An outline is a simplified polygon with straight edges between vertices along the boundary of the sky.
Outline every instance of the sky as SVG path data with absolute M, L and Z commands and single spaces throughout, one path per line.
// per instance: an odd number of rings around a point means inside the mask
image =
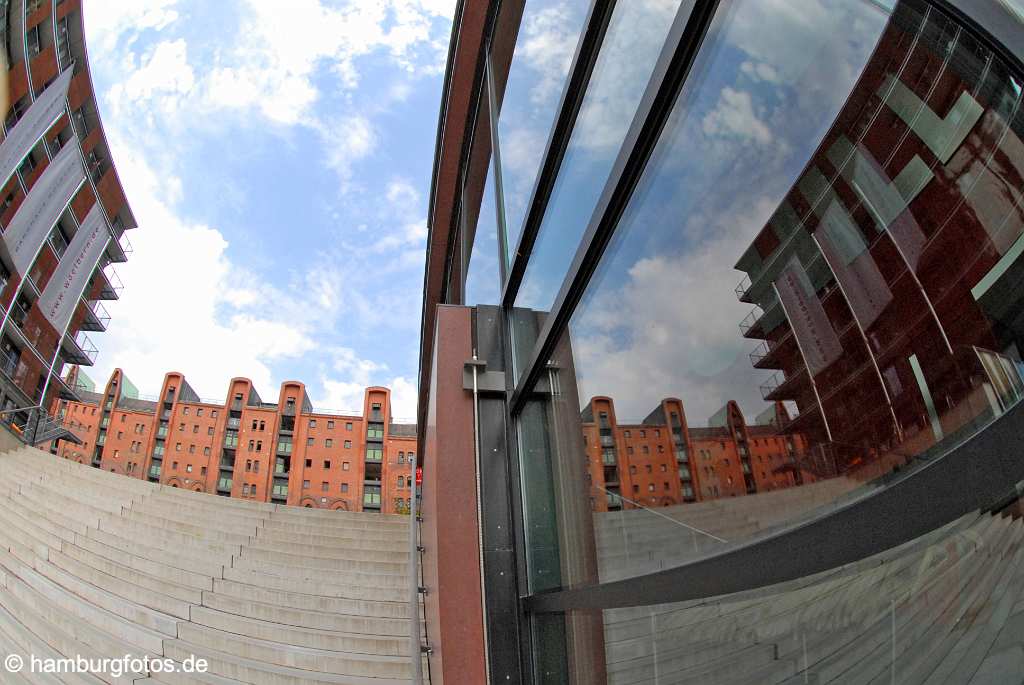
M 119 176 L 140 228 L 127 232 L 134 250 L 127 263 L 114 266 L 125 287 L 119 300 L 105 303 L 112 318 L 107 332 L 90 334 L 100 352 L 95 366 L 85 371 L 99 386 L 120 366 L 143 394 L 157 394 L 165 371 L 182 371 L 199 396 L 222 402 L 232 376 L 250 377 L 265 400 L 273 401 L 283 380 L 302 380 L 316 408 L 359 411 L 366 384 L 391 386 L 394 417 L 414 417 L 427 203 L 439 105 L 455 0 L 219 0 L 90 0 L 83 9 L 90 65 L 104 128 Z

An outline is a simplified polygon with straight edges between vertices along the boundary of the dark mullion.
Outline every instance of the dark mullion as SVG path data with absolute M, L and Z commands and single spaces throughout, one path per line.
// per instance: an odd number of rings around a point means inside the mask
M 506 278 L 507 270 L 507 235 L 504 208 L 504 196 L 501 171 L 500 147 L 497 128 L 497 116 L 496 95 L 494 87 L 493 66 L 490 49 L 485 56 L 486 88 L 486 96 L 488 100 L 488 126 L 491 143 L 491 154 L 489 162 L 493 175 L 491 179 L 494 189 L 494 200 L 496 215 L 496 227 L 498 234 L 499 264 L 499 292 Z M 487 194 L 485 188 L 481 198 Z
M 526 391 L 546 367 L 548 358 L 595 270 L 670 115 L 677 97 L 688 75 L 719 4 L 717 0 L 696 3 L 691 12 L 685 3 L 678 11 L 650 80 L 585 233 L 553 306 L 542 327 L 525 373 L 512 394 L 510 405 L 513 414 L 518 414 L 526 399 Z
M 550 132 L 541 168 L 531 194 L 527 212 L 511 262 L 507 278 L 503 280 L 502 303 L 505 308 L 512 307 L 543 218 L 573 128 L 584 98 L 615 4 L 615 0 L 593 0 L 586 22 L 575 52 L 567 81 L 558 108 L 558 114 Z

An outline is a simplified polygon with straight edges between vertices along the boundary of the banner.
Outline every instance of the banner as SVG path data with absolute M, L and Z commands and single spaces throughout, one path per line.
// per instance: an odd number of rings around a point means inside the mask
M 58 76 L 56 80 L 39 95 L 21 118 L 10 130 L 0 146 L 0 186 L 5 185 L 37 142 L 50 128 L 64 111 L 67 92 L 73 75 L 73 68 L 68 68 Z
M 12 258 L 16 273 L 24 277 L 53 227 L 78 189 L 85 180 L 85 171 L 81 161 L 78 144 L 69 144 L 64 147 L 45 169 L 19 207 L 3 235 L 4 242 Z
M 92 208 L 82 223 L 41 295 L 39 301 L 39 307 L 44 316 L 59 333 L 65 331 L 71 319 L 85 287 L 110 239 L 110 235 L 98 203 Z
M 809 373 L 812 377 L 840 358 L 843 352 L 840 340 L 836 334 L 803 266 L 796 257 L 792 257 L 774 284 L 788 321 L 802 353 Z

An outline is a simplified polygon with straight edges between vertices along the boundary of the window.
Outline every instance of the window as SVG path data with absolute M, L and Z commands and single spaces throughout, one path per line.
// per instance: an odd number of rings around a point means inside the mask
M 312 466 L 312 459 L 306 459 L 305 461 L 305 465 L 307 468 L 311 468 Z
M 193 465 L 191 464 L 187 464 L 186 467 L 186 472 L 188 473 L 192 473 L 193 469 Z
M 346 461 L 347 462 L 343 462 L 342 466 L 342 470 L 347 472 L 350 468 L 350 463 Z
M 180 452 L 182 447 L 182 443 L 178 442 L 175 446 L 175 451 L 179 451 Z
M 405 463 L 405 455 L 404 451 L 399 451 L 398 454 L 398 462 L 401 463 Z
M 374 411 L 379 411 L 381 408 L 381 404 L 379 403 L 372 403 L 371 408 Z
M 118 430 L 117 437 L 119 439 L 123 438 L 123 432 Z
M 258 452 L 262 451 L 262 441 L 257 439 L 256 444 L 256 451 Z
M 245 469 L 246 472 L 250 472 L 252 468 L 252 460 L 246 460 Z
M 382 461 L 382 449 L 375 447 L 368 447 L 366 450 L 366 461 L 371 462 L 378 462 Z
M 645 467 L 647 473 L 651 473 L 652 471 L 652 465 L 648 464 Z
M 208 429 L 207 434 L 210 436 L 214 435 L 214 427 L 210 426 L 212 427 L 208 427 Z
M 334 429 L 334 421 L 332 420 L 328 420 L 327 425 L 327 429 L 332 430 Z
M 308 480 L 304 480 L 303 483 L 302 487 L 307 490 L 310 486 L 310 481 Z
M 352 445 L 352 441 L 350 440 L 345 440 L 344 443 L 344 448 L 349 449 L 351 449 Z
M 184 407 L 183 408 L 183 415 L 189 415 L 190 411 L 189 413 L 190 408 L 186 406 Z
M 330 448 L 333 446 L 333 440 L 329 438 L 325 440 L 325 447 Z
M 207 446 L 206 448 L 205 446 L 203 452 L 204 456 L 209 456 L 211 452 L 210 451 L 210 447 Z
M 31 55 L 37 55 L 41 51 L 40 32 L 39 25 L 37 24 L 29 29 L 26 33 L 26 37 L 29 50 Z
M 256 460 L 254 460 L 253 465 L 253 472 L 255 473 L 259 473 L 260 467 L 260 461 Z
M 190 444 L 189 447 L 188 451 L 190 454 L 194 454 L 195 452 L 195 444 Z
M 248 496 L 249 494 L 249 484 L 245 483 L 247 484 L 243 484 L 242 489 L 242 495 L 244 496 Z
M 202 466 L 200 470 L 200 475 L 205 476 L 207 473 L 207 468 L 206 466 Z
M 254 450 L 255 442 L 254 440 L 249 440 L 248 445 L 248 451 L 250 451 L 250 452 Z
M 329 484 L 327 481 L 323 481 L 321 487 L 321 488 L 323 492 L 327 492 L 329 488 Z
M 199 426 L 196 423 L 193 427 L 193 431 L 191 432 L 195 433 L 193 434 L 198 433 Z
M 341 483 L 340 490 L 343 493 L 347 493 L 349 488 L 349 487 L 348 483 Z
M 310 437 L 308 437 L 306 442 L 307 446 L 313 446 L 315 441 L 314 438 Z
M 254 431 L 256 431 L 258 426 L 258 422 L 255 418 L 254 420 L 253 418 L 251 428 Z
M 648 490 L 649 492 L 653 492 L 655 491 L 655 487 L 653 483 L 652 483 L 648 485 Z
M 184 431 L 185 425 L 183 422 L 179 424 L 179 431 L 182 432 Z
M 667 467 L 665 464 L 661 464 L 660 469 L 662 473 L 667 472 Z
M 196 414 L 198 416 L 202 416 L 204 411 L 202 407 L 198 408 L 197 407 Z
M 329 460 L 324 460 L 323 463 L 323 468 L 326 469 L 330 469 L 331 465 L 331 461 Z
M 316 420 L 314 419 L 310 419 L 309 422 L 309 428 L 316 428 Z
M 258 430 L 260 431 L 264 431 L 265 429 L 265 421 L 261 420 L 259 423 Z
M 211 418 L 216 418 L 218 415 L 218 410 L 214 409 L 212 409 L 210 414 Z
M 172 470 L 175 470 L 175 472 L 178 468 L 178 461 L 173 461 L 172 464 Z
M 351 431 L 353 429 L 353 425 L 352 422 L 346 422 L 346 429 L 347 431 Z
M 400 488 L 404 488 L 405 486 L 405 479 L 403 475 L 399 475 L 398 478 L 397 483 L 397 487 Z
M 413 463 L 415 458 L 415 456 L 413 452 L 408 452 L 408 455 L 409 463 Z

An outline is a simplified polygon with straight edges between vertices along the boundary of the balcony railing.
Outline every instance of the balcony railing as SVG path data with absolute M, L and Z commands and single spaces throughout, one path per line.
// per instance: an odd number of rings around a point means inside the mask
M 101 287 L 99 294 L 99 299 L 110 300 L 114 300 L 118 299 L 123 288 L 123 284 L 120 279 L 117 273 L 113 268 L 104 270 L 100 269 Z
M 291 455 L 293 447 L 293 443 L 289 442 L 278 442 L 276 450 L 277 454 L 286 455 Z
M 98 350 L 89 338 L 83 331 L 79 331 L 79 333 L 73 337 L 66 335 L 63 339 L 63 343 L 62 347 L 65 353 L 64 359 L 66 363 L 87 366 L 93 365 L 98 354 Z
M 230 429 L 238 429 L 240 426 L 240 418 L 232 417 L 227 420 L 227 427 Z
M 106 330 L 111 318 L 108 312 L 98 299 L 90 302 L 82 300 L 86 313 L 82 323 L 82 330 L 86 330 L 96 332 L 102 332 Z

